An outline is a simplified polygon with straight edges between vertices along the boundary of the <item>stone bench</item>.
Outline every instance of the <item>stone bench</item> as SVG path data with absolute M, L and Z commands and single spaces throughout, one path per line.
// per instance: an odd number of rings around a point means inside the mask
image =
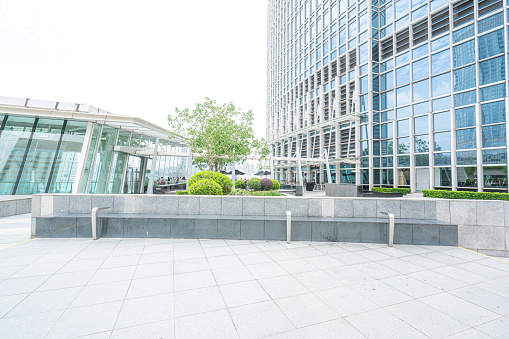
M 100 214 L 99 219 L 98 233 L 100 237 L 125 238 L 176 238 L 207 239 L 286 240 L 286 216 L 190 215 L 181 215 L 159 214 L 155 215 L 129 214 Z M 304 217 L 292 217 L 292 240 L 302 241 L 387 243 L 387 218 Z M 458 245 L 458 229 L 457 225 L 435 220 L 396 218 L 394 244 L 436 245 Z M 53 214 L 36 217 L 36 237 L 92 237 L 90 214 Z

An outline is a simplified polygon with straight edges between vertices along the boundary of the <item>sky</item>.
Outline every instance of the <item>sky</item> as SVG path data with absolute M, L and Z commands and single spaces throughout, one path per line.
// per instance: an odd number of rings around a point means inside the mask
M 243 111 L 254 110 L 256 137 L 265 137 L 266 87 L 266 38 L 267 2 L 263 0 L 195 0 L 191 1 L 161 0 L 132 1 L 128 0 L 0 0 L 0 96 L 7 96 L 90 104 L 113 113 L 139 117 L 167 128 L 167 116 L 178 108 L 192 108 L 207 96 L 221 103 L 232 102 Z

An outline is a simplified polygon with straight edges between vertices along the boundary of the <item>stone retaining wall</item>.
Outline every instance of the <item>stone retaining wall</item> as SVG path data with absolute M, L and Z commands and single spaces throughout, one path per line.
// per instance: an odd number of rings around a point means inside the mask
M 92 207 L 111 207 L 100 213 L 128 214 L 223 215 L 284 216 L 287 210 L 292 212 L 292 216 L 306 217 L 308 216 L 380 218 L 380 211 L 394 213 L 396 218 L 428 219 L 442 221 L 458 225 L 458 242 L 459 246 L 496 255 L 507 255 L 509 251 L 509 201 L 454 200 L 423 198 L 342 198 L 260 197 L 209 196 L 149 195 L 76 195 L 44 194 L 32 196 L 32 234 L 35 234 L 35 217 L 43 215 L 58 214 L 73 214 L 90 213 Z
M 0 200 L 0 217 L 5 217 L 15 215 L 30 213 L 31 211 L 31 198 L 24 197 L 22 198 L 18 198 L 15 196 L 13 196 L 12 199 L 4 200 Z

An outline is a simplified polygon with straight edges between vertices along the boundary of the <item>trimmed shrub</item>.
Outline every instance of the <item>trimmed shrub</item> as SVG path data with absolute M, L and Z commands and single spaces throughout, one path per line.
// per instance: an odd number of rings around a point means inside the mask
M 255 177 L 250 179 L 247 184 L 248 188 L 254 190 L 254 191 L 258 191 L 262 188 L 261 187 L 260 179 Z
M 280 189 L 281 188 L 280 184 L 277 180 L 273 179 L 270 180 L 273 182 L 273 189 L 276 190 Z
M 509 193 L 485 192 L 456 191 L 438 190 L 423 190 L 422 192 L 425 197 L 439 198 L 450 199 L 464 199 L 487 200 L 505 200 L 509 201 Z
M 211 171 L 203 171 L 198 173 L 197 173 L 190 178 L 188 182 L 189 186 L 190 187 L 197 182 L 203 179 L 209 179 L 215 181 L 222 189 L 222 194 L 226 195 L 230 193 L 233 185 L 230 179 L 226 175 L 219 173 Z
M 243 189 L 247 188 L 245 186 L 245 181 L 241 179 L 240 180 L 236 180 L 235 183 L 235 188 L 239 189 Z
M 223 190 L 222 192 L 221 186 L 220 186 L 214 181 L 210 179 L 203 179 L 199 181 L 190 186 L 189 191 L 190 195 L 222 195 Z
M 260 178 L 261 190 L 266 191 L 271 190 L 273 187 L 273 181 L 272 183 L 271 179 L 266 178 L 262 178 L 261 180 Z
M 274 190 L 264 191 L 250 191 L 238 189 L 233 189 L 230 195 L 234 195 L 253 196 L 284 196 L 284 195 Z
M 405 195 L 409 193 L 411 193 L 411 189 L 407 188 L 395 188 L 377 187 L 373 187 L 372 191 L 374 192 L 389 193 L 402 193 Z
M 189 195 L 189 191 L 176 191 L 175 193 L 178 195 Z

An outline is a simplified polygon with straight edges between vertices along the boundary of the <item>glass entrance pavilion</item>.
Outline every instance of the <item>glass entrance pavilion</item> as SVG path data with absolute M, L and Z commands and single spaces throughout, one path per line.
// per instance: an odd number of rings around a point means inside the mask
M 89 105 L 18 98 L 0 97 L 0 195 L 25 195 L 41 193 L 80 193 L 103 194 L 144 193 L 148 184 L 148 180 L 152 166 L 152 155 L 157 142 L 159 152 L 165 155 L 157 157 L 154 178 L 173 178 L 187 176 L 187 148 L 182 140 L 168 139 L 169 131 L 142 119 L 123 115 L 113 114 Z

